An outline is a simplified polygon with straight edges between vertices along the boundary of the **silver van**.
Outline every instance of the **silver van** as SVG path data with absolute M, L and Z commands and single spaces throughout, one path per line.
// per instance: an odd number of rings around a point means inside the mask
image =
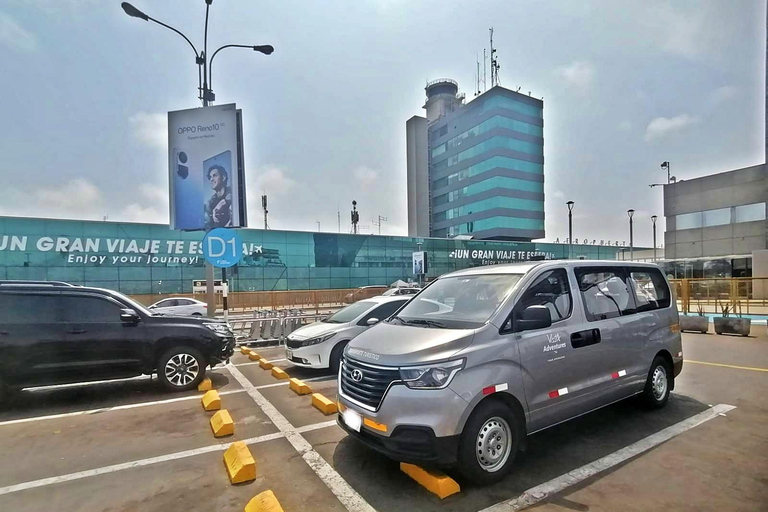
M 353 339 L 345 350 L 338 381 L 339 425 L 354 438 L 396 460 L 431 466 L 456 466 L 465 477 L 481 485 L 500 481 L 511 468 L 517 452 L 525 447 L 526 436 L 636 394 L 651 408 L 663 408 L 682 368 L 683 352 L 676 305 L 665 277 L 657 265 L 629 262 L 560 260 L 478 267 L 446 274 L 430 284 L 394 315 Z

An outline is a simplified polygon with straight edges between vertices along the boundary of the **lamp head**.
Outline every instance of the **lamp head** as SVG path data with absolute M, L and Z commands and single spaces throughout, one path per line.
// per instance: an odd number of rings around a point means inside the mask
M 266 55 L 271 55 L 274 51 L 274 47 L 270 45 L 255 45 L 252 50 L 262 53 Z
M 630 209 L 626 211 L 630 219 L 632 218 L 635 212 L 635 210 L 634 209 Z
M 121 6 L 125 13 L 130 16 L 148 21 L 149 19 L 148 15 L 147 15 L 129 3 L 127 2 L 121 2 Z
M 568 208 L 569 211 L 572 211 L 575 203 L 573 202 L 575 201 L 568 201 L 566 204 Z

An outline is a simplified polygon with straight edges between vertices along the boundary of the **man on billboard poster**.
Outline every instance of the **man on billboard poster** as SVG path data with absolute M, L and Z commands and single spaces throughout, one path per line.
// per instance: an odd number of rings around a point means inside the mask
M 209 230 L 218 227 L 232 227 L 232 193 L 227 171 L 222 165 L 212 165 L 207 171 L 207 178 L 213 193 L 207 201 L 205 205 L 205 228 Z

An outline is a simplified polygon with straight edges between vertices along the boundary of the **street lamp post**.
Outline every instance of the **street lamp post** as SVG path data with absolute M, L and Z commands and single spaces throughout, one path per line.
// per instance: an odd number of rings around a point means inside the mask
M 568 216 L 569 236 L 568 241 L 569 239 L 569 245 L 568 258 L 572 260 L 572 243 L 573 239 L 572 226 L 572 212 L 574 205 L 574 201 L 569 201 L 566 203 L 568 210 Z
M 203 106 L 206 107 L 216 99 L 211 87 L 212 79 L 212 66 L 213 58 L 222 49 L 235 47 L 242 48 L 248 48 L 266 55 L 273 53 L 274 49 L 271 45 L 246 45 L 230 44 L 219 47 L 208 59 L 207 43 L 209 10 L 213 0 L 205 0 L 206 7 L 204 33 L 203 50 L 199 52 L 187 36 L 175 28 L 151 17 L 127 2 L 122 2 L 121 7 L 128 16 L 147 21 L 151 21 L 168 29 L 180 35 L 191 47 L 195 54 L 195 62 L 198 67 L 198 88 L 199 94 L 198 98 L 202 101 Z M 206 262 L 206 282 L 207 308 L 209 317 L 214 317 L 216 311 L 214 279 L 215 275 L 213 266 Z M 225 321 L 228 317 L 226 269 L 222 269 L 223 302 Z
M 653 226 L 653 260 L 655 263 L 657 258 L 656 249 L 657 245 L 656 236 L 656 229 L 657 215 L 653 215 L 651 218 Z
M 628 209 L 627 213 L 629 217 L 630 239 L 630 260 L 634 262 L 633 251 L 633 216 L 636 210 L 632 209 Z
M 669 160 L 664 162 L 662 162 L 660 166 L 661 168 L 666 170 L 668 175 L 668 179 L 667 184 L 671 184 L 671 169 Z

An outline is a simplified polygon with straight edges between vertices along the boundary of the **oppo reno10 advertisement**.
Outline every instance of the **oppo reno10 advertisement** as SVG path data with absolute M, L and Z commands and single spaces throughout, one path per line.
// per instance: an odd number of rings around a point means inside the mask
M 244 170 L 242 150 L 242 127 L 240 114 L 234 103 L 172 112 L 168 112 L 169 148 L 170 215 L 172 229 L 189 230 L 209 230 L 221 227 L 246 227 Z

